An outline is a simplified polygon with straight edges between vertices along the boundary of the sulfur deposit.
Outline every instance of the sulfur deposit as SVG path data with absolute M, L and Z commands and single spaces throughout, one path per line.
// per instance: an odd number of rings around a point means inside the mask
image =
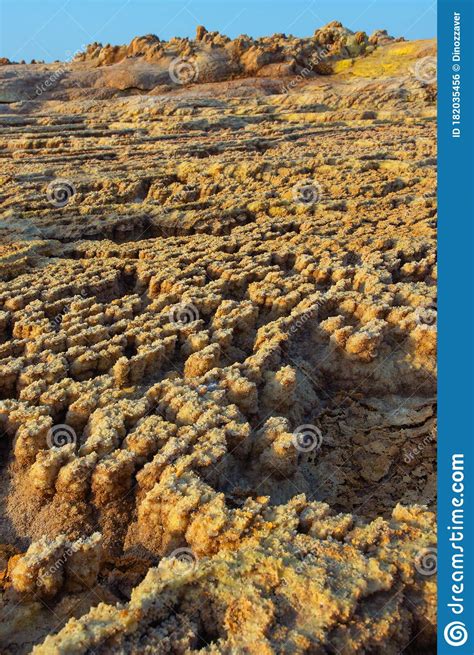
M 90 45 L 65 64 L 4 64 L 0 69 L 2 184 L 0 232 L 0 425 L 2 445 L 0 551 L 2 561 L 0 650 L 7 654 L 59 655 L 169 653 L 435 653 L 435 639 L 436 240 L 435 43 L 394 40 L 385 33 L 352 33 L 335 21 L 305 40 L 284 36 L 231 39 L 200 27 L 194 40 L 139 37 L 126 46 Z

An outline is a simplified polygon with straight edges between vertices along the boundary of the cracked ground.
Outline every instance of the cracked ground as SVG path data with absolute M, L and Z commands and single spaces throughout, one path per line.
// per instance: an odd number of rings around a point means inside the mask
M 0 223 L 0 423 L 2 438 L 0 553 L 3 571 L 0 639 L 4 653 L 66 654 L 150 653 L 435 653 L 435 605 L 436 409 L 436 120 L 433 88 L 410 74 L 416 54 L 397 60 L 402 73 L 391 77 L 375 65 L 370 73 L 345 70 L 296 83 L 287 93 L 277 93 L 275 79 L 227 80 L 155 94 L 74 97 L 2 104 L 0 143 L 2 163 L 2 219 Z

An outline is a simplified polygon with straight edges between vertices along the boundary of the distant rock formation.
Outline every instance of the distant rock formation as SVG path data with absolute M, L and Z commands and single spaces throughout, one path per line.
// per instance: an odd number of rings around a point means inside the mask
M 436 48 L 434 41 L 412 41 L 400 44 L 403 38 L 396 39 L 388 35 L 387 30 L 377 30 L 370 37 L 363 31 L 351 31 L 335 20 L 314 31 L 311 37 L 299 38 L 281 33 L 270 36 L 254 38 L 244 34 L 232 40 L 216 31 L 211 32 L 201 25 L 197 26 L 195 39 L 176 37 L 164 42 L 154 34 L 135 37 L 128 45 L 113 45 L 94 42 L 77 51 L 67 61 L 47 63 L 33 60 L 30 64 L 11 62 L 6 58 L 0 59 L 0 103 L 13 103 L 21 101 L 70 100 L 85 98 L 102 100 L 119 95 L 137 95 L 151 92 L 155 95 L 173 92 L 186 92 L 186 88 L 200 86 L 200 92 L 209 92 L 205 85 L 220 83 L 248 85 L 245 93 L 253 93 L 257 88 L 272 94 L 286 92 L 288 87 L 329 75 L 345 74 L 356 65 L 362 70 L 362 77 L 395 76 L 406 76 L 408 68 L 421 58 L 435 56 Z
M 312 37 L 300 38 L 278 34 L 269 37 L 253 38 L 246 35 L 242 35 L 233 40 L 217 31 L 209 32 L 202 24 L 197 27 L 195 40 L 184 38 L 174 38 L 167 42 L 161 40 L 154 34 L 134 38 L 128 45 L 114 46 L 94 42 L 76 56 L 75 61 L 87 61 L 99 66 L 107 66 L 115 64 L 127 58 L 142 58 L 143 61 L 160 63 L 174 57 L 189 59 L 196 61 L 198 65 L 204 63 L 206 71 L 205 81 L 215 81 L 235 76 L 253 75 L 265 72 L 269 66 L 281 65 L 279 69 L 298 74 L 303 70 L 310 72 L 326 74 L 330 71 L 329 62 L 343 58 L 362 56 L 373 51 L 375 46 L 396 40 L 387 34 L 386 30 L 378 30 L 370 37 L 363 31 L 353 32 L 345 27 L 338 21 L 333 21 L 316 30 Z

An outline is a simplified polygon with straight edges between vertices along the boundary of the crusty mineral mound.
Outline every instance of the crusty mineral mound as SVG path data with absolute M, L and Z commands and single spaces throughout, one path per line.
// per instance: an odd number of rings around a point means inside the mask
M 434 604 L 435 582 L 424 580 L 415 567 L 430 540 L 434 517 L 422 512 L 395 507 L 392 520 L 360 525 L 348 515 L 332 516 L 325 504 L 307 502 L 297 496 L 286 506 L 269 508 L 241 534 L 239 548 L 221 550 L 217 555 L 198 557 L 189 549 L 188 557 L 165 557 L 132 592 L 129 602 L 112 605 L 101 602 L 79 618 L 71 619 L 58 634 L 48 637 L 32 651 L 35 655 L 126 653 L 247 653 L 379 652 L 398 653 L 410 638 L 416 639 L 420 650 L 433 640 L 435 619 Z
M 374 56 L 388 57 L 395 68 L 399 58 L 394 50 L 393 57 L 390 49 L 406 45 L 402 60 L 402 66 L 411 60 L 414 64 L 421 50 L 426 49 L 428 54 L 435 55 L 433 41 L 409 42 L 391 37 L 382 29 L 369 36 L 363 31 L 353 32 L 334 21 L 316 30 L 311 37 L 299 38 L 283 34 L 257 38 L 242 35 L 233 40 L 217 32 L 209 32 L 202 26 L 198 27 L 195 39 L 179 38 L 163 41 L 151 34 L 134 38 L 128 45 L 103 45 L 97 42 L 81 46 L 64 62 L 45 63 L 36 61 L 29 64 L 11 62 L 7 59 L 0 60 L 0 103 L 51 99 L 62 100 L 83 98 L 96 99 L 151 93 L 155 95 L 182 92 L 199 85 L 236 80 L 251 80 L 247 93 L 254 93 L 258 88 L 277 94 L 289 83 L 331 75 L 339 64 L 345 66 L 362 60 L 370 66 Z
M 7 65 L 0 72 L 2 104 L 0 145 L 3 153 L 0 241 L 0 428 L 2 436 L 0 555 L 2 561 L 0 651 L 6 654 L 270 653 L 429 654 L 435 653 L 436 489 L 436 152 L 434 43 L 392 41 L 385 32 L 352 34 L 335 21 L 305 40 L 282 36 L 229 40 L 200 26 L 194 41 L 144 36 L 117 48 L 92 45 L 44 88 L 44 73 L 60 65 Z M 330 75 L 303 71 L 315 47 L 329 49 Z M 215 53 L 215 73 L 201 79 L 209 53 Z
M 357 57 L 372 52 L 377 45 L 391 42 L 395 40 L 384 31 L 378 31 L 370 37 L 364 32 L 353 33 L 336 20 L 317 30 L 311 38 L 297 38 L 280 34 L 256 39 L 242 35 L 233 40 L 217 32 L 208 32 L 204 26 L 197 26 L 195 41 L 185 38 L 175 38 L 168 42 L 162 41 L 155 35 L 151 34 L 133 39 L 128 45 L 117 46 L 105 45 L 95 42 L 76 54 L 74 58 L 76 62 L 90 62 L 97 66 L 109 66 L 127 60 L 139 60 L 161 64 L 176 56 L 196 64 L 196 68 L 203 64 L 204 71 L 196 71 L 196 81 L 215 81 L 239 75 L 243 76 L 257 73 L 262 75 L 276 69 L 274 65 L 280 64 L 280 70 L 287 74 L 307 68 L 316 72 L 327 72 L 331 71 L 330 64 L 326 69 L 322 64 L 323 59 L 328 62 L 349 57 Z

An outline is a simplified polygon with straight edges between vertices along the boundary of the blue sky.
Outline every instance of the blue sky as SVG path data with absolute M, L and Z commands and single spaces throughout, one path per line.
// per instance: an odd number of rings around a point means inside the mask
M 203 24 L 210 30 L 219 30 L 232 38 L 242 33 L 258 36 L 281 32 L 298 36 L 309 36 L 318 27 L 332 20 L 338 20 L 351 29 L 362 29 L 368 33 L 385 27 L 393 36 L 404 36 L 409 39 L 430 38 L 436 36 L 436 0 L 0 0 L 1 13 L 0 54 L 16 61 L 23 59 L 64 60 L 85 44 L 95 41 L 116 44 L 128 43 L 134 36 L 153 33 L 165 40 L 173 36 L 194 36 L 196 25 Z

